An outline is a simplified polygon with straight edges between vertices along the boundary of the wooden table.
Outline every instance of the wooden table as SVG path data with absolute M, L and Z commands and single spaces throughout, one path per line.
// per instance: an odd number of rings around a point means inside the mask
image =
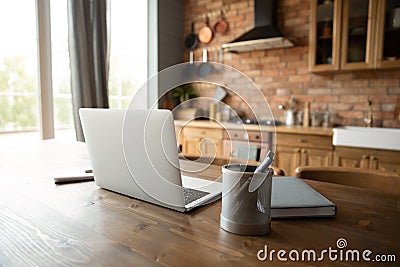
M 358 188 L 313 181 L 305 181 L 327 197 L 338 206 L 336 218 L 272 220 L 272 230 L 268 235 L 259 237 L 234 235 L 219 228 L 221 200 L 185 214 L 163 208 L 98 188 L 93 182 L 56 185 L 52 182 L 51 173 L 67 166 L 87 166 L 89 162 L 84 144 L 52 141 L 38 142 L 9 141 L 0 134 L 0 266 L 269 266 L 361 266 L 400 266 L 400 199 L 389 195 Z M 347 240 L 347 249 L 370 250 L 375 254 L 395 254 L 397 262 L 393 263 L 330 261 L 328 257 L 322 262 L 305 261 L 301 262 L 290 261 L 280 262 L 275 254 L 272 262 L 258 260 L 257 253 L 267 245 L 269 250 L 296 250 L 302 252 L 307 249 L 319 252 L 330 247 L 336 250 L 339 237 Z M 213 178 L 221 174 L 219 166 L 211 166 L 198 177 Z M 193 163 L 181 162 L 186 168 L 196 167 Z

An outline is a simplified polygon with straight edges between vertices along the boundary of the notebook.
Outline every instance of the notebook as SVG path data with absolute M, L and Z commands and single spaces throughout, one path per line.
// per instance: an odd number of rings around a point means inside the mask
M 222 187 L 220 182 L 207 180 L 181 175 L 175 131 L 172 113 L 168 110 L 147 109 L 139 110 L 130 109 L 126 110 L 100 109 L 82 108 L 79 111 L 96 184 L 103 188 L 145 201 L 182 212 L 187 211 L 199 206 L 207 204 L 220 198 Z
M 317 191 L 298 178 L 294 177 L 273 177 L 272 182 L 271 209 L 271 217 L 276 218 L 310 217 L 333 217 L 336 213 L 336 205 L 322 195 Z

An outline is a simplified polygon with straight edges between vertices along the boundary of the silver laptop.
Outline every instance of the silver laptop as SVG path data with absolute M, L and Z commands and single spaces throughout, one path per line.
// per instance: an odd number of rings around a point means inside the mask
M 97 109 L 81 108 L 79 112 L 96 183 L 100 187 L 155 204 L 179 211 L 184 212 L 201 205 L 207 204 L 221 197 L 222 186 L 220 182 L 212 181 L 181 175 L 175 131 L 172 113 L 168 110 L 135 110 L 131 109 L 127 110 Z

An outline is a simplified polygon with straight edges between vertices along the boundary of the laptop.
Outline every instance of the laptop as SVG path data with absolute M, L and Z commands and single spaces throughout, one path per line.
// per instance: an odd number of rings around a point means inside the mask
M 100 187 L 138 199 L 175 210 L 182 212 L 188 211 L 196 207 L 210 203 L 221 197 L 222 187 L 220 182 L 207 180 L 186 176 L 181 174 L 173 116 L 170 110 L 145 109 L 135 110 L 131 109 L 125 110 L 81 108 L 79 112 L 96 184 Z

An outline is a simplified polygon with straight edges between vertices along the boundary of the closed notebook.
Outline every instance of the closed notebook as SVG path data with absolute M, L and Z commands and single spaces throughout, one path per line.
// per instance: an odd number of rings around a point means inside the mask
M 305 183 L 301 179 L 294 177 L 277 177 L 272 179 L 271 213 L 271 218 L 311 217 L 330 217 L 335 216 L 336 210 L 336 206 L 329 200 L 314 189 Z

